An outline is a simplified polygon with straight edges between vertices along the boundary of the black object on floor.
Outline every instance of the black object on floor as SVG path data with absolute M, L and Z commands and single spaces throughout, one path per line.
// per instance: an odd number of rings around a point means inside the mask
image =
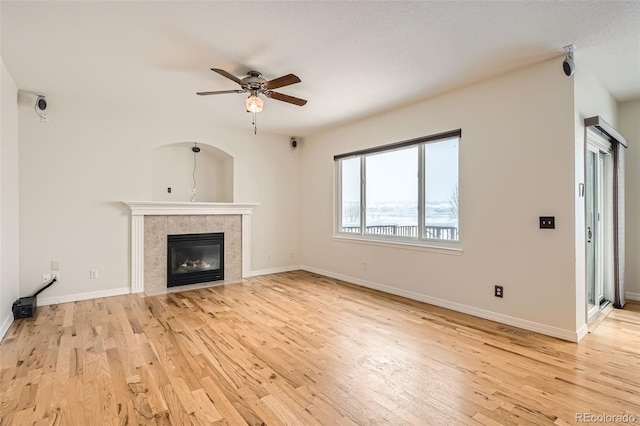
M 32 296 L 24 297 L 20 298 L 13 303 L 12 308 L 14 320 L 19 319 L 31 317 L 34 315 L 37 307 L 37 295 L 39 294 L 55 283 L 58 279 L 54 278 L 52 280 L 34 294 Z

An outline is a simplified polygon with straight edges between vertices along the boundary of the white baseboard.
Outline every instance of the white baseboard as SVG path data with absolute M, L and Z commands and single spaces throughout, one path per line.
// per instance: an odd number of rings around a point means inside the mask
M 308 266 L 302 265 L 300 269 L 373 289 L 419 301 L 463 313 L 524 329 L 568 341 L 575 342 L 579 342 L 588 332 L 586 325 L 583 325 L 579 330 L 575 331 L 567 330 L 490 311 L 479 308 L 421 294 L 365 280 L 331 272 Z
M 289 266 L 273 268 L 269 269 L 255 270 L 250 272 L 249 277 L 264 275 L 293 271 L 303 269 L 303 267 L 299 265 L 295 265 L 293 266 Z
M 37 306 L 43 306 L 55 304 L 66 303 L 98 298 L 122 295 L 131 293 L 131 287 L 125 287 L 113 289 L 90 292 L 80 293 L 62 296 L 56 296 L 44 298 L 37 298 Z
M 626 292 L 625 295 L 627 300 L 638 301 L 640 301 L 640 293 L 638 293 Z
M 588 328 L 587 324 L 583 324 L 578 330 L 576 333 L 577 337 L 576 343 L 577 342 L 578 342 L 588 334 Z
M 1 342 L 12 323 L 14 319 L 13 318 L 13 313 L 10 313 L 4 320 L 0 325 L 0 340 Z

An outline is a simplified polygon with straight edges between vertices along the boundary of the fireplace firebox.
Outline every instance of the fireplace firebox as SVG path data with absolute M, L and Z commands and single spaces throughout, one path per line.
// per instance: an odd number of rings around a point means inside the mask
M 190 284 L 222 280 L 224 279 L 224 233 L 207 233 L 203 234 L 167 235 L 167 287 L 171 287 Z

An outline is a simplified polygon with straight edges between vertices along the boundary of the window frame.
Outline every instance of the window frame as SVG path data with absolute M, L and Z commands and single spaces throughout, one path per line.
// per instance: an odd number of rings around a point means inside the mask
M 458 163 L 458 189 L 460 178 L 460 145 L 462 137 L 461 129 L 455 130 L 417 138 L 395 143 L 383 145 L 334 156 L 335 180 L 334 190 L 336 191 L 334 198 L 335 205 L 334 212 L 334 238 L 345 240 L 368 242 L 388 243 L 394 246 L 398 245 L 420 247 L 433 247 L 438 248 L 460 250 L 462 241 L 460 206 L 460 196 L 458 192 L 458 213 L 457 240 L 448 240 L 429 238 L 424 236 L 426 219 L 425 190 L 425 148 L 428 144 L 441 142 L 451 139 L 458 139 L 457 159 Z M 414 146 L 418 146 L 418 213 L 418 237 L 411 237 L 377 234 L 366 234 L 366 159 L 369 155 L 395 151 Z M 360 158 L 360 228 L 358 233 L 342 231 L 342 203 L 342 159 Z

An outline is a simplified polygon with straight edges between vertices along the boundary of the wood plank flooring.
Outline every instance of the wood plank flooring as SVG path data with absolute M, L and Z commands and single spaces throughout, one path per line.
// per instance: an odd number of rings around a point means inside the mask
M 254 278 L 244 283 L 149 297 L 130 295 L 41 307 L 34 318 L 14 322 L 0 346 L 0 425 L 455 425 L 577 424 L 576 413 L 619 415 L 632 414 L 640 424 L 640 304 L 630 302 L 625 310 L 614 310 L 578 345 L 390 295 L 357 287 L 314 274 L 298 271 Z

